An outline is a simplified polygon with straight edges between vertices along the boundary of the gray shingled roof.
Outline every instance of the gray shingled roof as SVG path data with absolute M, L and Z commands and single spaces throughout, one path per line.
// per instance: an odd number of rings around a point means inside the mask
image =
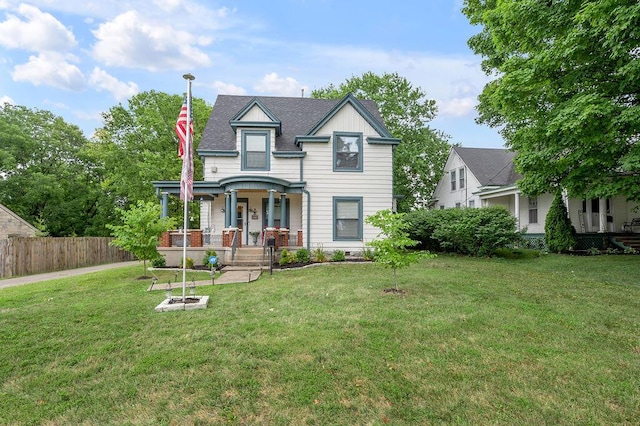
M 306 134 L 332 110 L 341 100 L 325 99 L 317 99 L 298 97 L 279 97 L 218 95 L 211 114 L 203 133 L 197 150 L 236 150 L 236 137 L 229 120 L 255 99 L 259 100 L 267 109 L 281 121 L 282 134 L 276 137 L 275 147 L 277 151 L 300 151 L 299 147 L 295 145 L 295 137 Z M 384 124 L 375 102 L 369 100 L 358 100 L 377 121 Z
M 472 172 L 482 186 L 505 186 L 514 185 L 522 176 L 515 172 L 513 160 L 515 156 L 515 152 L 504 149 L 480 148 L 472 148 L 454 147 L 454 149 L 466 165 L 470 172 Z

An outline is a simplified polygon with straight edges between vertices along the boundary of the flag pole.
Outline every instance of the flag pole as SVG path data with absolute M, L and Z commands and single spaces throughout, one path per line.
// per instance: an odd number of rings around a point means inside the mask
M 187 252 L 187 232 L 189 223 L 188 218 L 188 210 L 189 198 L 185 190 L 184 203 L 184 207 L 183 230 L 184 234 L 183 239 L 183 259 L 182 266 L 183 264 L 182 285 L 182 302 L 186 303 L 186 272 L 187 264 L 186 266 Z M 183 75 L 183 78 L 187 80 L 187 109 L 186 138 L 184 155 L 188 158 L 191 152 L 192 137 L 190 129 L 191 129 L 191 82 L 196 78 L 191 74 L 188 73 Z

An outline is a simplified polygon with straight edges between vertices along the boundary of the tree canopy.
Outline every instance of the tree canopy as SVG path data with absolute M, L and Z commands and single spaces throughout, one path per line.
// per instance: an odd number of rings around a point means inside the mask
M 101 177 L 100 170 L 87 151 L 88 142 L 78 127 L 70 124 L 48 111 L 30 109 L 5 103 L 0 109 L 0 202 L 45 233 L 52 236 L 106 235 L 105 223 L 110 220 L 109 211 L 103 209 L 105 195 L 100 186 Z
M 394 151 L 394 193 L 401 197 L 398 202 L 398 211 L 406 211 L 421 206 L 429 200 L 441 175 L 450 147 L 448 135 L 429 127 L 426 123 L 433 119 L 438 111 L 435 101 L 427 98 L 425 92 L 420 88 L 414 88 L 410 82 L 396 73 L 385 73 L 380 76 L 368 71 L 359 77 L 352 77 L 336 87 L 332 84 L 312 92 L 312 98 L 340 99 L 350 92 L 358 98 L 376 101 L 387 128 L 393 136 L 402 140 L 401 144 Z
M 93 143 L 96 157 L 100 159 L 105 168 L 104 188 L 114 199 L 117 205 L 123 207 L 135 204 L 138 200 L 151 201 L 157 200 L 151 181 L 172 180 L 180 180 L 182 162 L 177 155 L 178 140 L 174 130 L 177 117 L 184 100 L 182 96 L 153 91 L 146 91 L 133 96 L 126 105 L 118 104 L 103 114 L 104 126 L 97 131 Z M 204 100 L 193 98 L 194 147 L 197 147 L 211 110 Z M 202 169 L 200 159 L 195 155 L 194 160 L 195 171 L 194 180 L 202 180 Z M 180 209 L 178 201 L 173 200 L 171 207 L 177 214 Z
M 483 57 L 482 70 L 496 78 L 486 85 L 480 97 L 479 121 L 500 128 L 507 146 L 517 152 L 515 163 L 518 170 L 524 176 L 519 186 L 526 194 L 535 195 L 563 188 L 571 195 L 590 198 L 623 195 L 632 200 L 640 200 L 640 36 L 640 3 L 636 0 L 533 0 L 511 1 L 489 0 L 465 0 L 463 10 L 471 23 L 482 27 L 481 32 L 470 38 L 469 44 L 473 51 Z

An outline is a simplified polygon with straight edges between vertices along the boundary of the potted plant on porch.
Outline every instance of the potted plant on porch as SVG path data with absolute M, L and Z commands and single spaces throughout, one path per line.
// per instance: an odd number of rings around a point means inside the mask
M 252 236 L 253 240 L 254 247 L 255 245 L 256 247 L 258 238 L 260 236 L 260 232 L 258 231 L 251 231 L 250 234 Z

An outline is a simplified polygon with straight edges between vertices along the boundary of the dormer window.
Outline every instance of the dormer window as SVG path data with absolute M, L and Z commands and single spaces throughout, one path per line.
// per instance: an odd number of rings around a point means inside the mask
M 268 171 L 270 168 L 269 154 L 270 148 L 270 131 L 248 130 L 242 130 L 242 170 Z

